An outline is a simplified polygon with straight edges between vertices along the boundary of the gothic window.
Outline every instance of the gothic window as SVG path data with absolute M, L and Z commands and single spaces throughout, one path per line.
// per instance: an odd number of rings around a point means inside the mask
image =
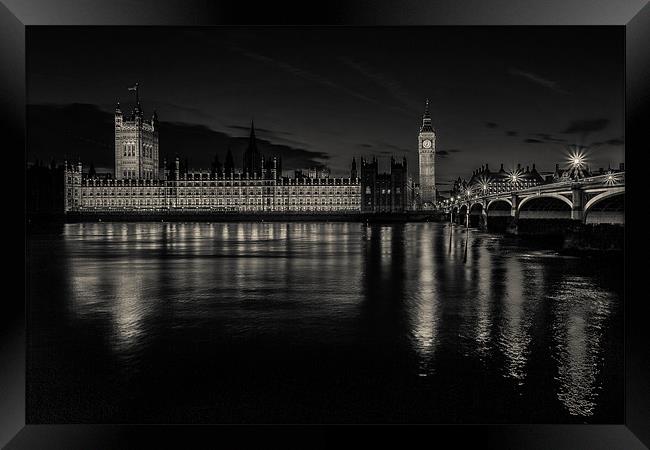
M 368 186 L 367 185 L 365 192 L 367 194 L 371 194 L 371 188 Z

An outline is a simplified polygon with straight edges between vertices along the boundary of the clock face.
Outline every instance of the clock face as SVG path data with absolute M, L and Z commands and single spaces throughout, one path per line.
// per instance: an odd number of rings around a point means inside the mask
M 425 141 L 424 139 L 422 146 L 423 144 L 423 147 L 428 149 L 429 148 L 430 148 L 432 143 L 431 140 L 426 139 Z

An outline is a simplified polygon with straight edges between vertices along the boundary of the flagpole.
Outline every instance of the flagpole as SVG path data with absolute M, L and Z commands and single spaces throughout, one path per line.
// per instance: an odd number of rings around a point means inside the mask
M 137 81 L 133 87 L 129 87 L 128 90 L 132 90 L 135 91 L 136 97 L 136 104 L 139 104 L 139 83 L 138 85 Z

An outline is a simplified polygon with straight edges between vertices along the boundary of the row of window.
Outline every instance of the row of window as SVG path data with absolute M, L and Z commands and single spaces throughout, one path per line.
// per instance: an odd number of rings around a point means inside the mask
M 163 206 L 172 205 L 172 202 L 165 201 L 161 199 L 136 199 L 132 200 L 128 199 L 99 199 L 95 200 L 85 200 L 82 205 L 88 207 L 111 206 Z M 262 205 L 264 202 L 260 199 L 251 199 L 239 202 L 237 199 L 179 199 L 178 205 L 239 205 Z M 341 199 L 317 202 L 311 202 L 307 200 L 303 202 L 301 198 L 297 203 L 295 199 L 289 202 L 286 198 L 284 202 L 275 202 L 276 205 L 321 206 L 333 205 L 342 206 L 354 206 L 359 204 L 358 201 L 354 201 L 346 199 Z M 266 205 L 271 205 L 270 199 L 266 199 Z M 77 206 L 77 200 L 73 203 Z
M 137 156 L 137 147 L 135 143 L 124 143 L 123 146 L 123 156 Z M 144 157 L 153 158 L 153 147 L 148 144 L 144 144 L 142 148 L 142 152 Z
M 242 189 L 241 191 L 228 189 L 224 190 L 210 190 L 204 189 L 201 193 L 201 190 L 187 189 L 179 189 L 175 192 L 168 188 L 167 195 L 192 196 L 198 196 L 203 195 L 207 196 L 240 195 L 264 195 L 261 189 L 253 190 Z M 109 190 L 89 189 L 81 189 L 82 196 L 115 196 L 113 195 L 124 196 L 165 195 L 165 189 L 163 188 L 134 191 L 130 189 L 122 189 L 118 188 Z M 334 196 L 345 196 L 358 195 L 358 193 L 350 191 L 346 191 L 314 192 L 273 192 L 269 189 L 265 195 L 286 196 L 308 196 L 310 195 L 323 197 Z
M 391 189 L 389 188 L 387 189 L 381 189 L 381 194 L 389 194 L 391 193 Z M 366 186 L 365 193 L 366 194 L 372 194 L 372 190 L 370 186 Z M 395 194 L 399 194 L 401 193 L 401 189 L 400 187 L 396 187 L 395 190 Z

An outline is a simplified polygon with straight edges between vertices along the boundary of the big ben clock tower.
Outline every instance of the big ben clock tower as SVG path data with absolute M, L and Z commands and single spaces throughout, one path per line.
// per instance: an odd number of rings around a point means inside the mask
M 429 109 L 429 102 L 427 98 L 421 127 L 418 137 L 419 173 L 420 194 L 421 204 L 424 209 L 432 208 L 436 201 L 435 166 L 435 132 L 432 125 Z

